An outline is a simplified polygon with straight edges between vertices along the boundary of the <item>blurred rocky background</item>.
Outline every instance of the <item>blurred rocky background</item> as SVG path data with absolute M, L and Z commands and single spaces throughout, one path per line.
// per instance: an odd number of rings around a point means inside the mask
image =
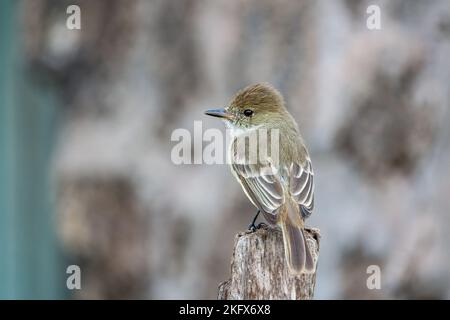
M 0 297 L 149 298 L 216 299 L 218 283 L 228 278 L 234 235 L 246 228 L 255 211 L 225 165 L 173 165 L 171 133 L 178 127 L 193 131 L 194 120 L 202 120 L 203 128 L 224 127 L 220 122 L 204 117 L 203 109 L 224 106 L 236 90 L 251 83 L 268 81 L 281 90 L 309 145 L 316 174 L 316 209 L 308 224 L 321 229 L 322 238 L 315 298 L 386 298 L 450 298 L 450 112 L 450 1 L 266 0 L 148 0 L 85 0 L 71 1 L 39 0 L 7 1 L 0 2 L 2 74 L 0 78 L 2 174 L 0 225 Z M 82 289 L 70 293 L 65 287 L 65 267 L 77 263 L 82 271 Z M 81 9 L 81 30 L 66 29 L 67 6 L 76 3 Z M 366 7 L 374 4 L 381 8 L 381 30 L 368 30 Z M 381 267 L 381 290 L 369 290 L 366 285 L 368 265 Z

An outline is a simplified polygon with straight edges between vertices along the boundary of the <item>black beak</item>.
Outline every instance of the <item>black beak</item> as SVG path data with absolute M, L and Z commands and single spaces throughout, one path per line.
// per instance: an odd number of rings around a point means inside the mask
M 210 109 L 205 111 L 205 114 L 210 116 L 231 120 L 233 119 L 233 115 L 230 113 L 229 113 L 224 109 Z

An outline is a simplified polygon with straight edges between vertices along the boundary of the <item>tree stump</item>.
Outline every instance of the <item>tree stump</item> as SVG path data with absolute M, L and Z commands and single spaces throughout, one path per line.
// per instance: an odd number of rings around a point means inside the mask
M 236 236 L 231 265 L 231 278 L 219 285 L 218 300 L 235 300 L 248 299 L 255 300 L 264 299 L 305 300 L 313 298 L 316 277 L 316 273 L 310 274 L 303 274 L 296 276 L 290 275 L 285 261 L 283 243 L 281 231 L 278 227 L 264 226 L 254 232 L 249 231 L 240 233 Z M 318 229 L 312 228 L 305 228 L 305 234 L 315 261 L 318 259 L 320 234 Z

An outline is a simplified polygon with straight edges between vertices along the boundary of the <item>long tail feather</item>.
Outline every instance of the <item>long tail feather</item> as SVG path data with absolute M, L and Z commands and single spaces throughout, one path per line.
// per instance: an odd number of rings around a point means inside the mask
M 305 236 L 303 227 L 292 224 L 289 218 L 279 221 L 279 223 L 282 229 L 285 255 L 289 269 L 292 274 L 311 273 L 315 272 L 315 264 Z

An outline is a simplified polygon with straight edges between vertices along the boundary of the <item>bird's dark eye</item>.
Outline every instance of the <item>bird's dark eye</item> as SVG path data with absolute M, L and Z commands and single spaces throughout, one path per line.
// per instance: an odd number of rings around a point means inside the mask
M 253 110 L 249 109 L 245 109 L 247 110 L 244 110 L 243 114 L 247 117 L 249 117 L 253 115 Z

